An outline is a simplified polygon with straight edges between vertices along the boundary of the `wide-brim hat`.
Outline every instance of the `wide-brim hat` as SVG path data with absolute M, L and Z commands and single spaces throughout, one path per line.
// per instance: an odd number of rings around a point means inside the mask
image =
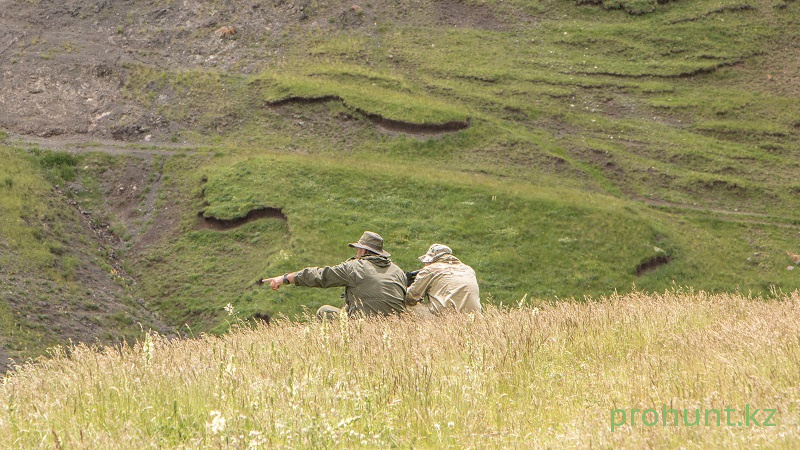
M 424 263 L 430 263 L 434 261 L 444 255 L 453 253 L 451 249 L 447 246 L 442 244 L 432 244 L 429 248 L 426 254 L 422 255 L 418 259 Z
M 358 242 L 349 244 L 350 247 L 361 248 L 375 253 L 381 256 L 388 257 L 391 255 L 383 249 L 383 239 L 379 234 L 369 231 L 365 231 L 362 235 Z

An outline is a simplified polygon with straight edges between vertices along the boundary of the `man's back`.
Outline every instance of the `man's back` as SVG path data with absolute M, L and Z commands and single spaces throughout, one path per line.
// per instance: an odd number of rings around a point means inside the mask
M 348 313 L 352 315 L 359 312 L 369 315 L 380 314 L 386 315 L 405 311 L 404 299 L 406 288 L 405 284 L 406 280 L 405 272 L 386 258 L 372 256 L 351 260 L 353 274 L 354 286 L 348 286 L 346 293 L 348 308 Z
M 417 301 L 427 295 L 430 300 L 430 306 L 434 313 L 439 313 L 448 308 L 452 308 L 459 312 L 481 312 L 479 289 L 474 270 L 470 267 L 451 255 L 447 255 L 421 269 L 409 290 L 407 296 Z
M 366 315 L 387 315 L 405 311 L 404 298 L 406 291 L 406 281 L 405 272 L 385 257 L 379 256 L 368 256 L 359 258 L 352 258 L 338 265 L 321 268 L 307 268 L 297 273 L 294 281 L 301 286 L 328 288 L 326 287 L 345 286 L 346 310 L 351 315 L 362 313 Z

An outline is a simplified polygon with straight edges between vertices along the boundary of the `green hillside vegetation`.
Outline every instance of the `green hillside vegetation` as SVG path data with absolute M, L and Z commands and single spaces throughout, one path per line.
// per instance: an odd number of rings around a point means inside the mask
M 415 258 L 434 242 L 444 242 L 476 270 L 486 303 L 514 304 L 526 296 L 534 303 L 639 290 L 659 292 L 682 285 L 714 292 L 768 293 L 800 289 L 799 270 L 789 271 L 786 251 L 800 252 L 800 179 L 800 103 L 800 84 L 794 75 L 800 39 L 796 32 L 800 3 L 776 0 L 664 2 L 650 1 L 455 1 L 465 13 L 464 24 L 441 26 L 426 18 L 431 5 L 363 5 L 342 12 L 323 2 L 310 2 L 304 18 L 274 40 L 247 29 L 230 38 L 248 57 L 236 63 L 192 66 L 129 64 L 124 68 L 124 98 L 170 122 L 170 148 L 153 142 L 142 149 L 181 153 L 165 157 L 154 223 L 170 223 L 143 249 L 127 242 L 126 269 L 136 284 L 128 289 L 173 326 L 192 332 L 224 332 L 229 326 L 222 307 L 231 302 L 245 318 L 257 314 L 294 317 L 323 303 L 338 303 L 340 291 L 287 288 L 276 293 L 253 285 L 254 279 L 312 265 L 335 264 L 353 255 L 346 245 L 368 229 L 381 233 L 396 262 L 408 271 L 419 266 Z M 97 174 L 83 162 L 30 169 L 32 192 L 9 211 L 50 211 L 39 203 L 59 180 L 41 173 L 92 180 Z M 27 258 L 5 259 L 5 264 L 47 268 L 50 278 L 68 284 L 63 272 L 70 253 L 55 256 L 45 243 L 31 241 Z M 0 230 L 0 241 L 8 246 L 35 231 L 18 224 Z M 32 167 L 55 156 L 24 156 L 21 148 L 5 152 Z M 241 226 L 222 231 L 209 228 L 204 218 L 243 221 Z M 249 212 L 265 208 L 278 208 L 283 216 L 244 221 Z M 105 156 L 101 164 L 120 165 L 120 156 Z M 188 33 L 187 45 L 209 37 Z M 102 200 L 88 198 L 82 204 L 102 205 Z M 215 17 L 217 25 L 237 17 Z M 25 182 L 13 179 L 14 193 Z
M 219 315 L 220 298 L 237 306 L 245 314 L 282 312 L 293 316 L 326 303 L 339 303 L 338 291 L 288 288 L 276 293 L 254 287 L 251 282 L 263 274 L 278 274 L 314 265 L 335 264 L 353 255 L 345 243 L 355 241 L 363 229 L 381 230 L 396 263 L 409 270 L 419 267 L 416 256 L 425 252 L 428 242 L 449 242 L 459 256 L 475 267 L 486 300 L 513 304 L 525 295 L 538 299 L 584 296 L 588 293 L 631 289 L 661 290 L 678 282 L 714 289 L 764 292 L 781 283 L 779 276 L 764 279 L 761 267 L 746 260 L 753 253 L 747 242 L 739 242 L 753 227 L 700 217 L 684 218 L 685 224 L 673 223 L 667 213 L 650 212 L 608 196 L 592 195 L 570 189 L 541 190 L 522 183 L 495 181 L 491 177 L 407 166 L 356 162 L 344 164 L 332 160 L 277 156 L 248 158 L 233 164 L 211 165 L 202 186 L 203 215 L 223 219 L 243 218 L 249 211 L 267 207 L 280 208 L 289 220 L 262 219 L 229 231 L 190 229 L 170 246 L 147 252 L 143 283 L 156 303 L 177 316 L 178 322 Z M 661 269 L 639 275 L 636 268 L 663 257 L 673 261 Z M 779 226 L 767 238 L 775 245 L 791 246 L 792 236 L 784 236 Z M 169 285 L 175 278 L 186 282 Z M 705 278 L 713 271 L 713 281 Z M 718 261 L 729 261 L 721 268 Z
M 108 248 L 94 241 L 76 211 L 66 207 L 53 187 L 78 179 L 78 162 L 92 163 L 69 154 L 44 152 L 34 149 L 30 155 L 10 147 L 0 146 L 0 231 L 0 291 L 4 300 L 0 305 L 0 354 L 3 360 L 0 367 L 5 366 L 6 358 L 12 358 L 19 362 L 45 352 L 47 348 L 64 343 L 65 337 L 91 343 L 98 339 L 106 343 L 131 341 L 143 336 L 142 326 L 161 330 L 125 290 L 129 284 L 124 275 L 107 261 Z M 86 204 L 98 200 L 88 190 L 83 195 Z M 121 303 L 111 300 L 112 294 L 121 299 Z
M 799 221 L 790 213 L 798 208 L 796 137 L 800 111 L 796 103 L 753 78 L 752 70 L 784 36 L 779 30 L 797 16 L 769 2 L 721 5 L 717 1 L 662 5 L 646 16 L 628 15 L 630 2 L 619 11 L 550 1 L 547 10 L 524 4 L 540 20 L 505 31 L 463 28 L 426 28 L 379 22 L 371 34 L 359 29 L 285 35 L 283 60 L 260 73 L 248 75 L 213 70 L 188 74 L 136 69 L 128 85 L 134 99 L 177 91 L 179 100 L 158 110 L 179 122 L 189 115 L 217 131 L 201 138 L 219 143 L 217 157 L 183 176 L 184 192 L 194 191 L 196 210 L 220 219 L 237 219 L 260 207 L 280 208 L 288 220 L 269 219 L 227 232 L 189 230 L 176 243 L 149 252 L 145 280 L 155 301 L 182 322 L 202 315 L 211 327 L 228 300 L 245 312 L 294 313 L 336 301 L 338 293 L 297 289 L 268 292 L 249 284 L 256 276 L 339 262 L 352 253 L 345 245 L 367 228 L 382 232 L 397 262 L 409 270 L 430 242 L 446 241 L 478 271 L 484 294 L 494 302 L 512 303 L 526 294 L 536 299 L 573 297 L 639 288 L 658 291 L 678 283 L 718 291 L 769 292 L 773 287 L 789 291 L 800 286 L 794 273 L 786 272 L 784 250 L 797 244 Z M 417 137 L 379 131 L 367 114 L 415 125 L 470 120 L 470 128 L 455 133 Z M 665 265 L 637 274 L 650 261 L 665 261 Z M 197 282 L 173 283 L 175 278 Z

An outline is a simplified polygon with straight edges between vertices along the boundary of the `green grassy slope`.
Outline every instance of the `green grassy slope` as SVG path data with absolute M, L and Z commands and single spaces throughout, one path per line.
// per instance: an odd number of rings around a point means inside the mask
M 784 32 L 797 14 L 795 4 L 779 9 L 782 2 L 720 3 L 716 2 L 669 3 L 644 16 L 565 2 L 519 3 L 536 22 L 522 22 L 497 5 L 483 6 L 511 25 L 504 31 L 459 27 L 414 27 L 402 23 L 375 22 L 375 27 L 336 29 L 312 33 L 300 28 L 279 43 L 284 59 L 253 75 L 212 69 L 175 73 L 143 68 L 134 69 L 126 87 L 130 97 L 148 103 L 171 120 L 192 122 L 213 132 L 202 139 L 234 146 L 333 154 L 364 152 L 373 158 L 408 159 L 469 171 L 487 171 L 551 185 L 571 184 L 616 195 L 657 198 L 673 202 L 755 211 L 788 211 L 798 206 L 797 183 L 789 176 L 799 164 L 792 156 L 800 115 L 797 104 L 785 95 L 797 86 L 777 81 L 781 67 L 774 67 L 775 75 L 755 72 L 784 47 Z M 368 126 L 354 129 L 334 118 L 353 117 L 357 125 L 366 121 L 365 114 L 416 124 L 437 124 L 471 119 L 472 127 L 456 136 L 424 142 L 376 133 Z M 330 98 L 325 127 L 303 127 L 286 120 L 286 109 L 301 117 L 308 105 L 279 109 L 266 107 L 269 102 L 298 97 L 311 99 Z M 167 106 L 151 102 L 160 92 L 178 93 L 178 100 Z M 278 44 L 262 43 L 265 51 Z
M 477 270 L 486 301 L 515 304 L 524 294 L 539 300 L 629 291 L 634 287 L 654 292 L 681 285 L 716 291 L 765 292 L 800 288 L 799 271 L 788 271 L 786 251 L 800 252 L 799 193 L 800 84 L 793 63 L 800 54 L 800 39 L 795 32 L 800 10 L 798 3 L 776 0 L 665 2 L 648 1 L 455 1 L 448 5 L 459 17 L 444 20 L 439 2 L 368 4 L 342 11 L 322 1 L 309 3 L 304 20 L 284 23 L 279 37 L 244 28 L 234 39 L 241 60 L 220 66 L 131 65 L 125 68 L 124 98 L 148 108 L 173 125 L 172 139 L 196 148 L 194 154 L 166 160 L 160 204 L 174 206 L 168 214 L 175 225 L 130 258 L 130 272 L 139 282 L 138 293 L 173 323 L 201 331 L 227 329 L 223 306 L 230 302 L 245 314 L 293 314 L 338 300 L 338 291 L 287 289 L 274 293 L 251 285 L 255 278 L 313 265 L 335 264 L 352 255 L 346 245 L 368 228 L 382 234 L 400 266 L 414 269 L 417 257 L 434 241 L 445 242 Z M 261 207 L 281 208 L 286 220 L 266 217 L 226 232 L 201 227 L 197 214 L 235 220 Z M 222 8 L 214 23 L 235 23 L 238 15 Z M 189 33 L 185 45 L 208 38 Z M 469 124 L 460 131 L 444 125 Z
M 503 26 L 430 27 L 429 22 L 381 21 L 381 11 L 366 8 L 373 25 L 309 30 L 299 26 L 279 43 L 283 59 L 252 75 L 234 71 L 168 72 L 136 67 L 126 87 L 131 98 L 146 102 L 163 92 L 180 93 L 177 103 L 153 107 L 174 121 L 193 119 L 211 130 L 180 137 L 209 143 L 218 156 L 192 168 L 182 165 L 183 193 L 195 203 L 185 213 L 185 231 L 177 241 L 152 250 L 144 259 L 159 264 L 142 266 L 150 298 L 180 321 L 200 317 L 204 327 L 213 326 L 229 300 L 246 312 L 293 313 L 338 300 L 338 292 L 289 289 L 274 293 L 248 285 L 256 277 L 314 265 L 335 264 L 351 255 L 345 245 L 367 228 L 383 233 L 398 263 L 409 270 L 430 242 L 446 242 L 478 270 L 483 292 L 495 301 L 513 303 L 526 294 L 535 298 L 576 297 L 640 288 L 657 291 L 676 285 L 721 291 L 795 290 L 800 284 L 784 255 L 800 238 L 797 142 L 800 107 L 786 95 L 799 87 L 783 74 L 780 53 L 787 45 L 797 54 L 797 38 L 786 34 L 800 14 L 797 4 L 781 2 L 604 2 L 605 6 L 555 2 L 466 3 Z M 289 220 L 269 219 L 227 232 L 194 229 L 194 213 L 234 220 L 259 207 L 280 207 Z M 470 120 L 470 128 L 453 133 L 416 136 L 382 131 L 368 116 L 373 115 L 413 125 Z M 313 101 L 269 106 L 270 102 L 294 98 Z M 275 42 L 253 44 L 271 53 Z M 647 262 L 667 260 L 649 272 Z
M 798 285 L 782 265 L 781 248 L 789 248 L 797 237 L 779 225 L 752 224 L 711 218 L 701 212 L 676 214 L 646 208 L 640 204 L 568 188 L 543 190 L 517 181 L 497 181 L 491 177 L 403 165 L 274 155 L 250 157 L 228 163 L 215 161 L 194 175 L 195 208 L 206 216 L 233 220 L 261 208 L 280 208 L 287 219 L 263 218 L 229 231 L 199 229 L 192 208 L 185 213 L 184 231 L 176 241 L 144 252 L 141 280 L 148 297 L 177 323 L 190 323 L 202 329 L 220 324 L 221 308 L 230 301 L 245 315 L 285 313 L 293 316 L 326 303 L 338 304 L 340 290 L 282 289 L 277 293 L 251 285 L 258 276 L 278 274 L 308 266 L 335 264 L 353 255 L 345 243 L 354 241 L 364 229 L 381 231 L 396 262 L 408 271 L 420 266 L 416 258 L 433 242 L 446 242 L 477 271 L 485 300 L 510 304 L 526 295 L 538 300 L 556 297 L 581 297 L 593 292 L 629 291 L 632 287 L 657 291 L 680 285 L 719 291 L 769 292 L 772 285 L 791 290 Z M 650 262 L 668 258 L 669 263 L 652 271 L 636 272 Z
M 152 294 L 168 292 L 159 302 L 186 307 L 180 320 L 187 320 L 202 310 L 219 308 L 219 286 L 230 287 L 231 300 L 247 314 L 257 307 L 272 312 L 301 313 L 301 304 L 313 309 L 324 303 L 339 303 L 339 291 L 288 289 L 274 293 L 246 287 L 259 275 L 277 274 L 311 265 L 335 264 L 353 255 L 346 243 L 355 241 L 365 228 L 381 232 L 395 261 L 409 271 L 420 266 L 416 258 L 433 242 L 446 242 L 479 272 L 484 295 L 506 302 L 515 301 L 527 293 L 538 298 L 556 295 L 580 295 L 587 290 L 611 291 L 618 286 L 631 287 L 638 264 L 673 250 L 652 222 L 626 209 L 612 198 L 599 198 L 590 203 L 579 191 L 567 190 L 540 192 L 524 184 L 498 182 L 484 176 L 465 177 L 457 172 L 428 171 L 412 166 L 402 167 L 368 163 L 344 164 L 328 160 L 276 156 L 249 158 L 235 164 L 210 166 L 204 187 L 205 215 L 222 219 L 241 217 L 251 210 L 266 207 L 279 207 L 289 220 L 263 219 L 230 231 L 190 230 L 167 250 L 153 250 L 144 280 L 159 280 L 159 273 L 169 272 L 188 282 L 168 290 L 154 282 Z M 234 292 L 237 285 L 243 293 Z
M 0 371 L 7 367 L 9 357 L 20 363 L 25 359 L 43 354 L 47 348 L 71 340 L 89 342 L 113 343 L 142 336 L 142 327 L 163 330 L 135 299 L 128 279 L 109 257 L 110 248 L 96 238 L 88 222 L 68 201 L 93 195 L 90 191 L 75 193 L 66 189 L 65 184 L 78 180 L 80 176 L 87 185 L 88 170 L 93 161 L 61 153 L 42 152 L 34 149 L 32 153 L 0 145 L 0 242 Z M 78 162 L 84 163 L 85 171 L 78 168 Z M 63 193 L 53 185 L 61 186 L 68 193 Z

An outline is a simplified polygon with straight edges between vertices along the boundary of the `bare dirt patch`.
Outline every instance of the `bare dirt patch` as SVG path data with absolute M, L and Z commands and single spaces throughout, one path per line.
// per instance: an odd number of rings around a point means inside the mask
M 441 123 L 416 123 L 397 120 L 384 117 L 378 114 L 370 113 L 359 108 L 353 108 L 356 112 L 362 115 L 380 127 L 390 131 L 411 134 L 438 134 L 456 132 L 468 128 L 472 121 L 468 118 L 463 121 L 452 121 Z M 310 97 L 301 97 L 293 96 L 267 103 L 268 106 L 276 108 L 292 104 L 314 104 L 323 103 L 331 101 L 337 101 L 347 106 L 346 102 L 341 97 L 330 95 L 332 96 Z
M 169 155 L 155 155 L 132 153 L 102 175 L 101 182 L 106 209 L 126 233 L 124 237 L 130 253 L 133 258 L 150 246 L 175 232 L 178 228 L 181 208 L 170 204 L 159 204 L 158 198 L 164 187 L 163 178 L 164 164 Z
M 412 23 L 416 26 L 440 26 L 504 31 L 521 26 L 528 26 L 533 20 L 512 4 L 485 5 L 455 0 L 425 3 L 404 0 L 389 2 L 382 0 L 351 4 L 312 2 L 304 0 L 232 2 L 188 2 L 173 0 L 154 2 L 118 2 L 90 0 L 39 0 L 6 3 L 0 13 L 0 76 L 4 87 L 0 92 L 0 127 L 21 134 L 43 137 L 87 136 L 138 142 L 149 137 L 155 142 L 167 142 L 175 133 L 198 124 L 170 122 L 158 112 L 159 101 L 148 102 L 125 91 L 125 84 L 135 68 L 146 67 L 162 71 L 209 69 L 249 74 L 264 70 L 283 61 L 287 33 L 315 33 L 320 30 L 357 29 L 369 36 L 378 37 L 378 23 Z M 447 131 L 459 125 L 450 123 L 445 130 L 382 122 L 381 126 L 410 133 Z M 236 32 L 220 35 L 220 29 L 232 29 Z
M 250 210 L 247 215 L 241 218 L 227 220 L 218 218 L 211 216 L 204 216 L 203 212 L 198 213 L 197 229 L 202 229 L 218 231 L 225 231 L 240 227 L 255 220 L 264 219 L 276 219 L 288 221 L 287 217 L 280 208 L 266 207 Z
M 167 159 L 179 155 L 188 156 L 195 155 L 194 151 L 175 145 L 159 146 L 158 148 L 132 147 L 122 143 L 103 139 L 88 141 L 85 136 L 62 136 L 50 138 L 43 138 L 17 135 L 12 133 L 9 141 L 14 145 L 22 147 L 32 146 L 52 151 L 62 151 L 74 154 L 104 154 L 114 157 L 115 163 L 108 165 L 98 177 L 103 203 L 101 211 L 89 211 L 96 215 L 104 215 L 105 222 L 114 221 L 121 225 L 131 249 L 134 253 L 153 243 L 166 233 L 177 228 L 178 214 L 171 214 L 170 205 L 165 205 L 158 209 L 157 198 L 163 187 L 162 175 L 164 163 Z M 65 187 L 76 193 L 85 187 L 73 183 Z
M 446 26 L 464 28 L 472 28 L 497 31 L 509 30 L 509 22 L 501 19 L 497 15 L 494 11 L 485 5 L 475 4 L 468 4 L 462 1 L 456 0 L 443 0 L 434 2 L 433 3 L 438 24 Z
M 652 258 L 644 262 L 637 266 L 635 270 L 636 276 L 642 276 L 647 273 L 651 272 L 664 265 L 670 262 L 670 258 L 666 255 L 660 255 Z
M 364 115 L 381 128 L 391 131 L 412 134 L 424 135 L 450 133 L 456 132 L 468 128 L 471 124 L 470 117 L 463 121 L 452 121 L 434 124 L 426 123 L 413 123 L 390 119 L 381 116 L 377 114 L 371 114 L 359 109 L 358 111 Z

